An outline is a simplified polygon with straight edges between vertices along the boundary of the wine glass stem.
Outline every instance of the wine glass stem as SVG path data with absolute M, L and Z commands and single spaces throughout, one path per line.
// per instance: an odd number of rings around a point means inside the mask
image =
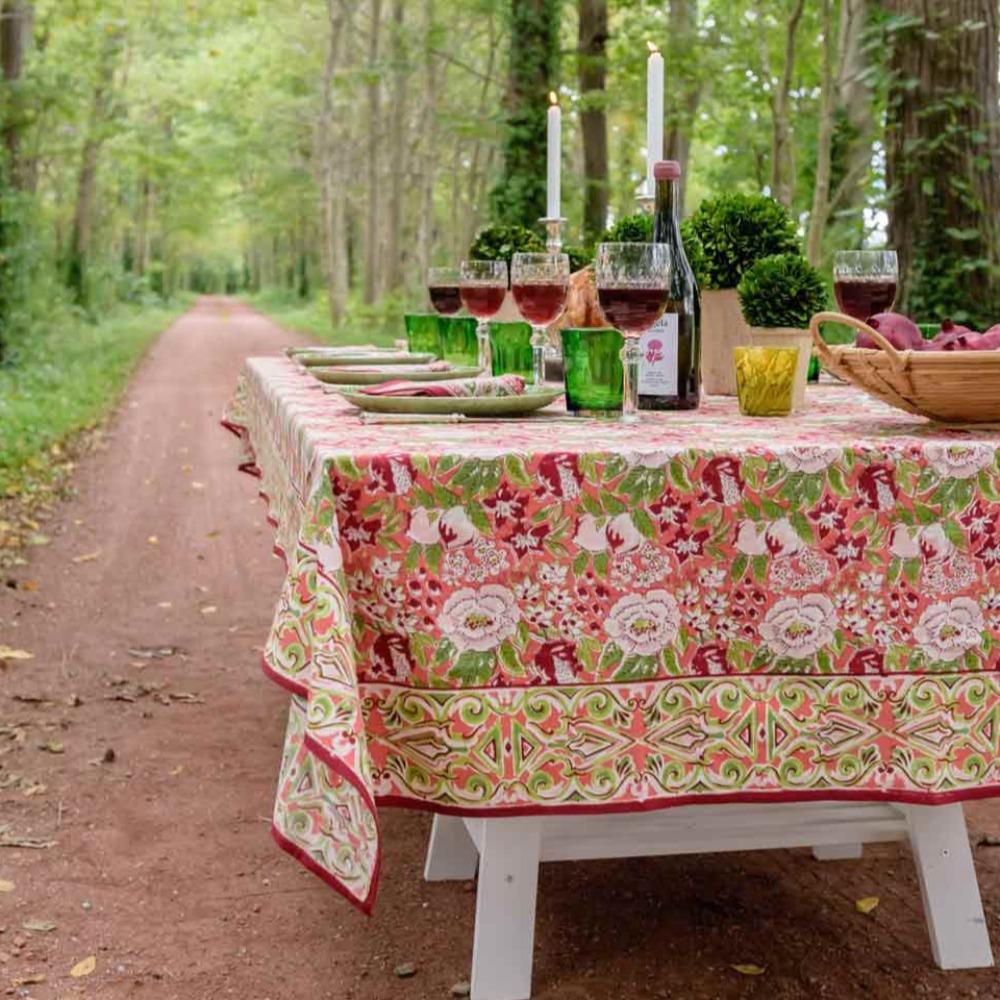
M 622 421 L 629 423 L 637 422 L 639 418 L 638 413 L 638 395 L 639 365 L 641 358 L 641 348 L 637 339 L 629 338 L 625 342 L 621 352 L 621 357 L 623 364 L 623 404 Z
M 478 358 L 478 364 L 482 371 L 481 375 L 488 376 L 492 375 L 492 364 L 491 349 L 489 337 L 489 328 L 488 321 L 484 319 L 479 319 L 477 326 Z
M 543 384 L 545 375 L 544 364 L 544 355 L 546 343 L 545 327 L 533 327 L 531 342 L 533 367 L 533 385 L 539 386 Z

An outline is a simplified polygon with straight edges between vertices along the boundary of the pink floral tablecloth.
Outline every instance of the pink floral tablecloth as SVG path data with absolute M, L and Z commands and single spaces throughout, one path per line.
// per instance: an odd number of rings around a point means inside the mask
M 377 804 L 406 805 L 467 815 L 639 810 L 692 802 L 867 798 L 934 803 L 1000 793 L 1000 444 L 997 428 L 948 431 L 885 407 L 850 388 L 812 389 L 807 413 L 786 420 L 741 419 L 732 400 L 710 399 L 697 413 L 656 415 L 637 426 L 592 421 L 371 425 L 286 358 L 249 359 L 226 422 L 246 444 L 245 468 L 259 475 L 288 572 L 264 655 L 265 671 L 293 695 L 272 829 L 280 845 L 366 910 L 373 904 L 380 856 Z

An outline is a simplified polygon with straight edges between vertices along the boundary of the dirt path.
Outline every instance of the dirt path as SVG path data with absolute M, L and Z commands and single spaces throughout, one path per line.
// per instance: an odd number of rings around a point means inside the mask
M 308 1000 L 447 999 L 451 985 L 468 977 L 474 901 L 471 886 L 422 883 L 420 869 L 429 821 L 417 813 L 385 811 L 386 861 L 376 916 L 368 921 L 274 846 L 267 832 L 287 699 L 257 668 L 281 574 L 252 481 L 235 473 L 236 445 L 217 425 L 243 356 L 273 351 L 295 338 L 243 307 L 208 299 L 164 334 L 140 369 L 103 452 L 88 460 L 78 475 L 79 495 L 46 530 L 54 539 L 0 591 L 0 643 L 33 651 L 35 660 L 12 663 L 0 677 L 0 728 L 0 763 L 0 823 L 10 834 L 56 842 L 50 849 L 0 849 L 0 878 L 15 885 L 0 895 L 0 993 L 41 998 Z M 628 998 L 1000 998 L 1000 980 L 995 972 L 941 974 L 933 968 L 908 851 L 886 846 L 869 850 L 863 862 L 817 865 L 802 851 L 545 867 L 540 884 L 536 1000 Z M 992 937 L 1000 949 L 1000 849 L 979 848 L 977 858 Z M 974 833 L 1000 832 L 1000 808 L 984 804 L 968 809 Z M 70 967 L 93 954 L 97 971 L 79 980 L 68 977 Z M 868 917 L 855 912 L 854 900 L 877 894 L 881 905 Z M 745 978 L 730 968 L 735 962 L 766 966 L 764 975 Z M 418 965 L 414 978 L 397 979 L 392 970 L 403 961 Z M 128 652 L 162 647 L 180 650 L 160 659 Z M 54 922 L 50 932 L 22 928 L 32 920 Z M 43 974 L 42 983 L 15 983 Z

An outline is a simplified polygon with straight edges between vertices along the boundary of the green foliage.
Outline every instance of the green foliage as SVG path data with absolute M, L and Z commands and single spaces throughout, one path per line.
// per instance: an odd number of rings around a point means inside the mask
M 559 35 L 561 0 L 511 0 L 508 10 L 509 52 L 508 90 L 503 147 L 503 174 L 491 193 L 491 218 L 498 223 L 531 226 L 546 213 L 546 177 L 543 160 L 538 154 L 546 149 L 548 93 L 557 87 L 559 59 Z
M 602 234 L 600 242 L 609 243 L 616 243 L 648 242 L 652 240 L 653 225 L 653 216 L 648 213 L 637 213 L 619 219 Z
M 365 306 L 358 296 L 349 303 L 346 318 L 338 327 L 332 329 L 326 300 L 323 296 L 304 302 L 292 290 L 269 288 L 255 295 L 245 297 L 253 306 L 287 329 L 311 335 L 324 342 L 335 346 L 362 343 L 372 343 L 378 346 L 392 346 L 394 341 L 405 336 L 403 317 L 406 306 L 400 299 L 392 297 L 381 300 L 376 306 Z
M 702 271 L 705 289 L 736 288 L 745 270 L 761 258 L 777 254 L 799 253 L 800 249 L 795 226 L 786 209 L 774 199 L 766 196 L 731 193 L 703 201 L 690 218 L 690 226 L 699 238 L 703 251 Z
M 567 245 L 562 248 L 569 258 L 571 272 L 575 272 L 583 269 L 591 265 L 594 260 L 594 252 L 592 248 L 576 245 Z
M 26 471 L 43 472 L 51 449 L 71 435 L 98 422 L 114 404 L 134 366 L 154 337 L 170 323 L 180 308 L 142 311 L 124 310 L 96 326 L 71 313 L 61 312 L 49 328 L 36 328 L 16 338 L 12 344 L 7 366 L 0 366 L 0 496 L 19 483 Z
M 494 225 L 481 230 L 473 242 L 469 250 L 469 258 L 475 260 L 505 260 L 510 268 L 512 256 L 520 252 L 545 252 L 545 243 L 537 233 L 522 225 Z
M 826 291 L 822 276 L 804 257 L 796 252 L 763 257 L 745 271 L 738 286 L 738 293 L 743 314 L 748 324 L 754 327 L 806 329 L 815 312 L 822 311 L 826 304 Z
M 705 279 L 705 255 L 703 246 L 697 232 L 689 219 L 685 219 L 681 224 L 680 229 L 685 252 L 700 289 Z

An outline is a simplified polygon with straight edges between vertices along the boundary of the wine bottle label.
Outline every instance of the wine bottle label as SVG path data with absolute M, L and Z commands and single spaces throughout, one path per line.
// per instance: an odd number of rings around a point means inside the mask
M 659 396 L 676 396 L 678 392 L 678 315 L 674 313 L 664 314 L 641 338 L 642 357 L 639 367 L 638 394 L 642 395 Z

